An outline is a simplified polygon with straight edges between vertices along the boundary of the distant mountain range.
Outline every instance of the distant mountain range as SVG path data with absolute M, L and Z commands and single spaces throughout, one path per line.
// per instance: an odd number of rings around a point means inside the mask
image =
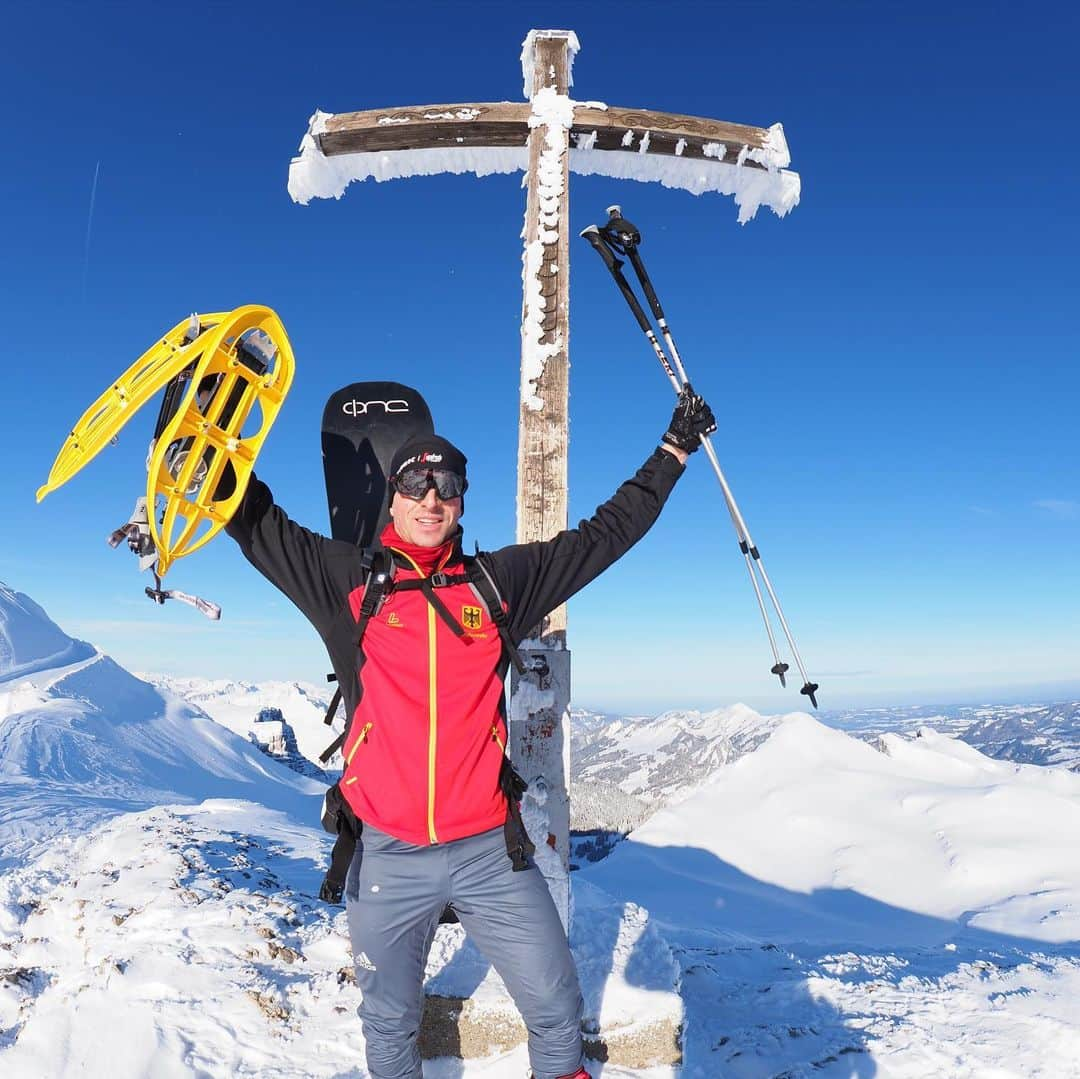
M 1080 700 L 1051 703 L 955 706 L 940 708 L 915 706 L 883 710 L 858 710 L 829 713 L 825 722 L 861 737 L 869 738 L 888 732 L 913 733 L 924 726 L 960 739 L 991 757 L 1021 763 L 1063 767 L 1080 772 Z
M 571 827 L 576 831 L 631 832 L 662 807 L 677 804 L 717 772 L 759 748 L 789 716 L 760 714 L 744 705 L 737 704 L 708 711 L 674 710 L 654 716 L 612 714 L 574 708 L 571 714 Z M 1021 764 L 1038 764 L 1080 770 L 1080 701 L 1046 704 L 955 706 L 944 708 L 921 706 L 828 712 L 821 719 L 826 724 L 872 743 L 888 732 L 914 736 L 922 726 L 961 740 L 988 756 Z M 302 682 L 253 683 L 143 674 L 156 687 L 194 705 L 242 737 L 250 738 L 260 712 L 275 709 L 289 726 L 302 756 L 314 764 L 341 727 L 340 710 L 333 729 L 322 723 L 332 690 Z M 340 768 L 340 756 L 331 759 L 329 773 Z
M 716 770 L 757 749 L 782 721 L 782 717 L 762 716 L 742 704 L 706 712 L 673 710 L 654 717 L 620 717 L 577 710 L 571 714 L 571 825 L 576 830 L 602 829 L 629 832 L 663 806 L 676 803 L 693 791 Z
M 578 710 L 572 713 L 571 771 L 572 825 L 577 830 L 605 829 L 620 832 L 630 831 L 663 806 L 676 804 L 701 786 L 716 771 L 755 751 L 789 716 L 763 716 L 741 704 L 706 712 L 672 711 L 656 716 L 622 716 Z M 865 741 L 876 742 L 885 734 L 915 735 L 924 727 L 966 742 L 987 756 L 1016 763 L 1063 767 L 1080 772 L 1080 701 L 1047 704 L 956 706 L 944 709 L 919 706 L 829 713 L 822 721 Z

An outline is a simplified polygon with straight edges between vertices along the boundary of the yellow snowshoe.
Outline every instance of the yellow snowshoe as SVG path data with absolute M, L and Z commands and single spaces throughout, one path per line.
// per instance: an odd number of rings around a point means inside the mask
M 228 312 L 193 317 L 177 325 L 141 357 L 86 410 L 61 448 L 46 482 L 37 492 L 38 501 L 67 482 L 103 449 L 139 409 L 159 390 L 166 389 L 147 463 L 148 472 L 143 523 L 131 535 L 131 523 L 114 533 L 109 542 L 115 547 L 127 535 L 130 548 L 143 557 L 142 569 L 156 561 L 155 575 L 159 582 L 174 561 L 204 545 L 228 522 L 243 496 L 257 455 L 291 385 L 296 363 L 281 320 L 270 308 L 250 304 Z M 159 517 L 159 498 L 164 504 Z

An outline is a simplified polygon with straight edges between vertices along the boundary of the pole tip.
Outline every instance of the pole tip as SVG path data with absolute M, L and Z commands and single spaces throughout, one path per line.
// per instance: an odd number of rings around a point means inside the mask
M 801 694 L 808 696 L 815 710 L 818 706 L 815 694 L 819 688 L 819 684 L 808 682 L 800 690 Z

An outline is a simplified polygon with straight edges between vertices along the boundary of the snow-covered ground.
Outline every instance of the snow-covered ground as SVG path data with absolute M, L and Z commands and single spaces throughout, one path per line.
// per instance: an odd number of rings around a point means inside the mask
M 792 716 L 758 750 L 715 772 L 693 797 L 659 812 L 581 877 L 616 895 L 631 895 L 649 911 L 680 960 L 688 1022 L 685 1074 L 707 1076 L 1023 1077 L 1080 1076 L 1080 776 L 1069 771 L 995 761 L 957 740 L 926 730 L 914 738 L 885 734 L 878 748 L 803 716 Z
M 592 1022 L 672 1008 L 671 983 L 686 1024 L 683 1077 L 1080 1077 L 1080 774 L 992 759 L 958 740 L 929 730 L 860 740 L 800 714 L 768 719 L 735 709 L 669 717 L 647 729 L 608 732 L 625 740 L 629 783 L 650 757 L 667 803 L 604 859 L 575 873 L 577 913 L 572 934 Z M 322 786 L 268 759 L 245 738 L 254 710 L 276 706 L 301 731 L 304 708 L 322 736 L 321 705 L 305 687 L 222 689 L 239 734 L 173 694 L 138 680 L 84 642 L 72 641 L 26 597 L 0 586 L 0 1071 L 4 1077 L 363 1076 L 363 1051 L 342 914 L 315 899 L 329 843 L 314 827 Z M 429 989 L 493 999 L 502 992 L 497 979 L 454 927 L 443 927 L 429 961 Z M 437 1060 L 424 1065 L 428 1078 L 521 1076 L 526 1060 L 521 1047 L 477 1061 Z M 591 1061 L 594 1077 L 673 1079 L 670 1067 L 633 1071 Z M 670 781 L 683 755 L 698 768 L 697 784 Z
M 186 686 L 236 723 L 237 734 L 175 694 L 134 677 L 87 643 L 69 639 L 31 599 L 0 584 L 0 1028 L 0 1075 L 14 1079 L 260 1076 L 288 1078 L 363 1076 L 363 1048 L 343 912 L 316 899 L 331 845 L 316 823 L 324 786 L 265 756 L 247 737 L 253 709 L 278 706 L 299 729 L 323 715 L 303 687 Z M 671 952 L 640 909 L 584 887 L 573 937 L 591 1023 L 621 1023 L 632 1037 L 643 999 L 679 1021 L 683 1007 L 671 988 L 677 972 Z M 506 1002 L 501 982 L 454 926 L 441 927 L 428 963 L 429 987 L 433 992 Z M 526 1050 L 522 1044 L 468 1064 L 449 1058 L 427 1062 L 425 1074 L 436 1077 L 521 1075 L 527 1068 Z M 626 970 L 630 955 L 648 955 L 647 984 Z M 629 1074 L 608 1065 L 609 1077 Z

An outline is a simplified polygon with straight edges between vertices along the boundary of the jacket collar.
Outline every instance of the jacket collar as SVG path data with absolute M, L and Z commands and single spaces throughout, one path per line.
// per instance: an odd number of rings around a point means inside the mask
M 440 570 L 450 562 L 460 556 L 462 530 L 460 528 L 439 547 L 426 547 L 406 542 L 400 537 L 392 521 L 385 526 L 380 538 L 383 547 L 403 556 L 408 564 L 425 576 Z

